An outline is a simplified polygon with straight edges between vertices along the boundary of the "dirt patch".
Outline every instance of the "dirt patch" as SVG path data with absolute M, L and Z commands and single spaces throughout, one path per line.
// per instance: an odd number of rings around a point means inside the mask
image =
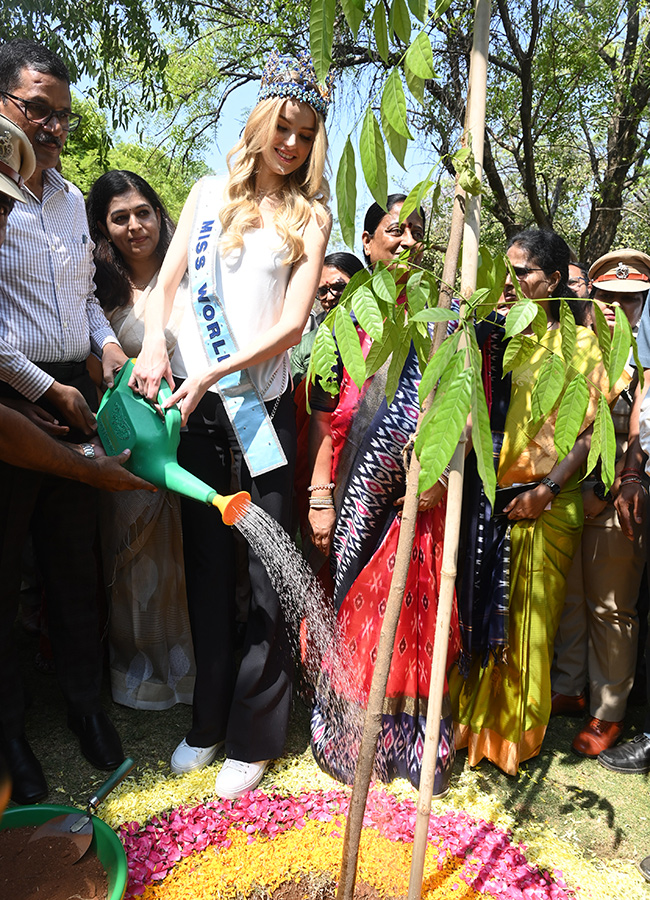
M 29 839 L 36 830 L 36 825 L 17 828 L 10 828 L 0 831 L 0 897 L 22 900 L 76 900 L 106 900 L 108 892 L 108 882 L 106 874 L 97 856 L 89 850 L 77 863 L 78 852 L 76 846 L 64 837 L 45 838 L 30 844 Z
M 255 891 L 247 900 L 335 900 L 337 889 L 336 881 L 328 874 L 313 874 L 301 877 L 298 881 L 290 881 L 282 883 L 270 894 L 262 888 Z M 363 881 L 356 881 L 354 900 L 381 900 L 381 896 L 375 888 Z

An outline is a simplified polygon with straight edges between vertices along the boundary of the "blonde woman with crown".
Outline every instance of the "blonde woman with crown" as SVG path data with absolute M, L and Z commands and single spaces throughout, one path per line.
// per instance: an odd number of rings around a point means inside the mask
M 183 426 L 178 461 L 221 493 L 230 493 L 232 453 L 239 462 L 240 487 L 251 492 L 253 502 L 289 530 L 295 451 L 295 424 L 287 350 L 299 342 L 316 293 L 331 226 L 328 185 L 324 175 L 327 147 L 325 126 L 329 89 L 319 86 L 308 54 L 292 59 L 273 53 L 264 71 L 259 98 L 247 121 L 242 137 L 227 157 L 229 174 L 225 184 L 214 178 L 202 179 L 191 191 L 146 309 L 144 342 L 130 381 L 132 388 L 154 401 L 163 376 L 176 389 L 166 405 L 179 404 Z M 235 557 L 232 534 L 212 508 L 183 499 L 182 518 L 188 601 L 197 668 L 191 729 L 172 755 L 171 770 L 181 774 L 210 765 L 224 742 L 226 758 L 216 780 L 216 794 L 233 800 L 259 784 L 269 761 L 283 753 L 291 701 L 291 653 L 279 599 L 258 556 L 249 548 L 250 603 L 240 667 L 235 667 Z M 167 357 L 164 329 L 173 308 L 176 291 L 187 271 L 191 288 L 172 365 Z

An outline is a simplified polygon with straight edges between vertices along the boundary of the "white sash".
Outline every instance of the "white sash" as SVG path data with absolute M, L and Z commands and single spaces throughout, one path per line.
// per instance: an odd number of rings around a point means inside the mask
M 222 183 L 218 178 L 204 178 L 201 182 L 188 249 L 188 268 L 191 285 L 193 311 L 210 364 L 225 360 L 239 349 L 230 328 L 222 299 L 222 288 L 218 243 L 221 231 L 217 213 L 222 201 L 220 194 Z M 217 386 L 245 460 L 253 477 L 275 469 L 287 464 L 286 457 L 260 394 L 250 377 L 246 368 L 221 378 Z

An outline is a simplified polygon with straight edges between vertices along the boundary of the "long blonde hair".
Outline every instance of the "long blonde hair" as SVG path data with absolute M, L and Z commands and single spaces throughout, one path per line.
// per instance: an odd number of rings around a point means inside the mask
M 223 232 L 220 243 L 221 253 L 226 253 L 242 247 L 244 233 L 259 227 L 260 212 L 256 194 L 256 183 L 259 160 L 264 149 L 269 146 L 275 135 L 280 113 L 286 102 L 285 98 L 271 97 L 259 102 L 251 112 L 244 128 L 243 136 L 226 157 L 230 175 L 224 192 L 225 202 L 219 214 Z M 328 144 L 324 120 L 321 114 L 314 110 L 316 125 L 314 139 L 308 158 L 300 168 L 286 177 L 278 193 L 278 205 L 274 215 L 274 223 L 282 242 L 290 250 L 284 264 L 291 265 L 301 259 L 304 252 L 303 232 L 314 212 L 321 223 L 328 218 L 329 186 L 324 174 Z

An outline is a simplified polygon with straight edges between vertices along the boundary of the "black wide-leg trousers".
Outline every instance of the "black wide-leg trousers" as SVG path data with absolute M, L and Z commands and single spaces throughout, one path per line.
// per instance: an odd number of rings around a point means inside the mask
M 237 671 L 235 656 L 235 600 L 236 560 L 233 534 L 217 510 L 188 499 L 182 500 L 184 554 L 188 602 L 197 670 L 193 706 L 192 727 L 186 739 L 191 746 L 206 747 L 226 739 L 226 756 L 248 762 L 279 757 L 284 749 L 291 699 L 291 653 L 280 601 L 257 554 L 249 547 L 248 552 L 251 593 L 241 663 Z M 231 493 L 232 455 L 239 460 L 240 489 L 250 491 L 253 502 L 289 531 L 296 447 L 295 415 L 290 391 L 284 392 L 272 421 L 288 461 L 287 465 L 253 479 L 241 455 L 220 397 L 209 392 L 189 418 L 188 430 L 182 434 L 178 458 L 180 464 L 222 494 Z M 270 412 L 275 405 L 275 400 L 266 405 Z

